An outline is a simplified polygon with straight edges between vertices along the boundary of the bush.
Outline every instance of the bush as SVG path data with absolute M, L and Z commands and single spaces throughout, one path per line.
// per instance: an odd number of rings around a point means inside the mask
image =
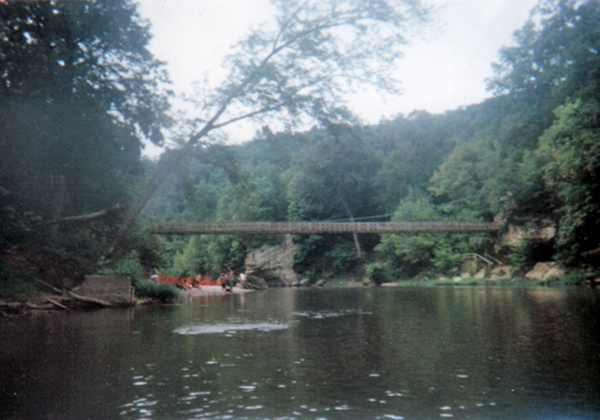
M 39 294 L 36 283 L 33 277 L 26 273 L 18 273 L 5 266 L 0 262 L 0 298 L 16 297 L 17 296 L 26 295 L 30 296 Z
M 112 261 L 105 262 L 103 267 L 98 270 L 98 274 L 112 274 L 127 275 L 135 279 L 140 279 L 146 271 L 140 262 L 138 252 L 134 250 L 122 257 Z
M 179 295 L 179 289 L 174 285 L 166 283 L 157 283 L 149 281 L 137 280 L 134 285 L 136 295 L 141 298 L 144 297 L 160 300 L 162 302 L 171 302 L 177 299 Z
M 342 242 L 334 245 L 333 249 L 325 253 L 325 257 L 331 259 L 330 265 L 338 272 L 354 267 L 359 261 L 359 259 L 354 243 L 350 242 Z
M 390 277 L 384 267 L 373 264 L 370 264 L 367 268 L 367 274 L 370 280 L 374 282 L 379 285 L 388 281 Z

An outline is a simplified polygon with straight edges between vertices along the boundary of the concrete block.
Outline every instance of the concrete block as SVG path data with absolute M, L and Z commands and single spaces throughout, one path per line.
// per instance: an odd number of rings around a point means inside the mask
M 73 291 L 79 295 L 99 299 L 115 305 L 129 305 L 135 302 L 133 289 L 130 277 L 121 275 L 86 275 L 83 283 Z

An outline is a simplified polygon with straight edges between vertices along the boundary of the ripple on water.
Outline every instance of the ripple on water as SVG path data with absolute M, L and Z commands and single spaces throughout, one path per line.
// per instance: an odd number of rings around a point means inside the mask
M 294 316 L 301 317 L 305 317 L 311 319 L 322 319 L 339 317 L 355 315 L 372 315 L 372 312 L 366 312 L 361 310 L 349 309 L 351 310 L 333 311 L 295 311 L 291 313 Z
M 261 323 L 232 323 L 210 324 L 206 324 L 192 325 L 180 327 L 174 330 L 174 333 L 182 335 L 215 334 L 236 331 L 242 331 L 255 330 L 268 332 L 269 331 L 280 330 L 289 328 L 289 324 L 285 323 L 269 322 L 265 322 Z

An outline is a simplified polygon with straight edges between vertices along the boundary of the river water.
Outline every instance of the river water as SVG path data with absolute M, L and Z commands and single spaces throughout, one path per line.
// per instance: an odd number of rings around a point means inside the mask
M 600 419 L 600 293 L 584 289 L 446 288 L 341 288 L 337 289 L 281 289 L 247 294 L 206 297 L 170 305 L 152 305 L 123 310 L 50 313 L 0 319 L 0 419 L 291 419 Z

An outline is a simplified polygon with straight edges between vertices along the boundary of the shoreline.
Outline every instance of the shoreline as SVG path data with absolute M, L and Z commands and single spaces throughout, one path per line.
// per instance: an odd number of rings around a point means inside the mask
M 184 298 L 202 296 L 226 295 L 237 294 L 242 294 L 256 291 L 255 290 L 238 288 L 239 287 L 232 287 L 231 291 L 225 292 L 223 291 L 221 286 L 200 286 L 200 287 L 187 290 L 181 290 L 179 294 L 179 299 Z

